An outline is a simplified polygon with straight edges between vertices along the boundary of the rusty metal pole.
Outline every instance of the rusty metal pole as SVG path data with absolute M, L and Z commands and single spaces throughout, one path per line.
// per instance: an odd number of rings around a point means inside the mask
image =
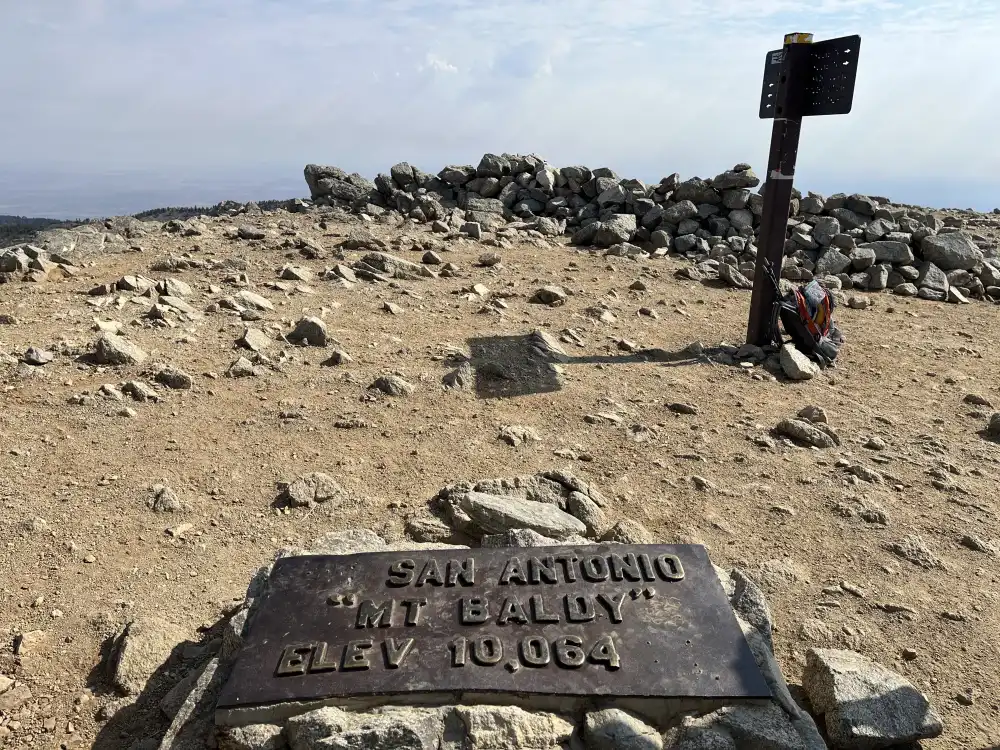
M 785 35 L 782 51 L 781 73 L 777 83 L 774 115 L 755 268 L 746 342 L 764 347 L 772 341 L 771 321 L 776 292 L 765 269 L 765 264 L 770 264 L 776 279 L 780 279 L 795 166 L 810 67 L 809 46 L 812 42 L 812 34 L 797 33 Z

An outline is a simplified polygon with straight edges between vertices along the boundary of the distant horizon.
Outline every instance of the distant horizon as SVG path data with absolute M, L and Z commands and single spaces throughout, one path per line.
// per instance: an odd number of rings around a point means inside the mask
M 309 192 L 302 173 L 303 164 L 292 170 L 269 164 L 258 170 L 245 168 L 238 173 L 224 167 L 193 169 L 187 174 L 179 164 L 166 169 L 120 169 L 87 174 L 83 169 L 52 166 L 8 168 L 0 176 L 0 214 L 57 220 L 92 219 L 135 214 L 159 208 L 211 207 L 227 200 L 241 202 L 309 198 Z M 796 175 L 795 186 L 804 193 L 811 190 L 827 196 L 838 192 L 883 196 L 895 202 L 937 209 L 972 209 L 986 214 L 997 208 L 980 197 L 988 193 L 987 186 L 971 184 L 967 181 L 920 183 L 909 181 L 877 180 L 867 187 L 834 175 L 823 178 L 807 167 Z M 623 178 L 637 178 L 653 185 L 672 171 L 654 177 L 649 169 L 632 171 L 618 169 L 613 164 L 576 162 L 591 167 L 608 166 Z M 336 166 L 372 179 L 380 172 L 388 173 L 391 163 L 373 170 L 356 165 L 333 162 Z M 697 174 L 681 174 L 681 180 L 696 176 L 708 179 L 735 165 L 721 164 Z M 410 161 L 415 167 L 437 174 L 446 164 L 435 167 Z M 453 160 L 449 164 L 477 164 L 479 159 Z M 763 181 L 764 169 L 752 165 Z

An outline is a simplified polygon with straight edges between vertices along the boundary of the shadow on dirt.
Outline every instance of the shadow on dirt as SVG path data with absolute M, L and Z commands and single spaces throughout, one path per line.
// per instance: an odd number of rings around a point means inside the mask
M 640 349 L 614 354 L 574 356 L 565 353 L 558 343 L 547 334 L 536 332 L 524 335 L 477 337 L 468 340 L 471 356 L 459 369 L 446 378 L 446 384 L 462 381 L 464 368 L 466 379 L 473 381 L 477 397 L 481 399 L 505 398 L 555 392 L 563 387 L 562 373 L 565 367 L 577 365 L 612 365 L 654 363 L 664 367 L 684 366 L 710 363 L 724 353 L 722 348 L 706 348 L 697 355 L 686 349 L 672 352 L 661 348 Z
M 175 646 L 166 660 L 156 668 L 139 694 L 135 696 L 125 696 L 115 687 L 113 674 L 122 636 L 109 638 L 102 646 L 100 663 L 88 674 L 87 685 L 104 705 L 98 713 L 108 715 L 92 746 L 96 750 L 157 750 L 170 729 L 172 719 L 183 711 L 190 711 L 192 707 L 182 705 L 190 692 L 194 678 L 202 672 L 221 647 L 221 638 L 225 619 L 201 633 L 201 642 L 185 640 Z M 192 723 L 205 720 L 202 716 L 192 715 Z

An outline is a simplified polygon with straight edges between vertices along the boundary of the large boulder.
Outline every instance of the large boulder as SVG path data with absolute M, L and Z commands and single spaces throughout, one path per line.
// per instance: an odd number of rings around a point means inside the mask
M 931 262 L 924 262 L 918 267 L 919 275 L 916 281 L 916 285 L 921 289 L 925 289 L 940 293 L 942 295 L 947 295 L 949 284 L 946 275 L 943 270 Z
M 816 242 L 823 246 L 829 246 L 833 242 L 833 238 L 842 232 L 840 222 L 834 217 L 824 216 L 818 218 L 813 227 L 812 235 Z
M 902 242 L 889 240 L 880 240 L 863 244 L 859 247 L 874 251 L 875 257 L 875 262 L 887 262 L 895 264 L 909 264 L 913 262 L 914 258 L 912 251 L 908 245 Z
M 312 164 L 307 164 L 304 169 L 304 176 L 310 190 L 311 197 L 315 198 L 321 196 L 320 180 L 329 179 L 347 180 L 348 174 L 338 167 Z
M 817 275 L 836 275 L 845 271 L 852 266 L 852 259 L 834 248 L 830 248 L 819 257 L 817 261 L 814 273 Z
M 662 218 L 663 222 L 675 225 L 686 219 L 691 219 L 698 215 L 698 210 L 695 204 L 689 200 L 683 200 L 664 210 Z
M 633 214 L 615 214 L 606 221 L 602 222 L 598 229 L 594 238 L 594 243 L 600 247 L 610 247 L 617 244 L 629 241 L 637 228 L 637 217 Z
M 923 238 L 920 245 L 923 258 L 945 271 L 958 269 L 967 270 L 979 265 L 983 260 L 983 253 L 967 233 L 960 231 L 943 234 L 931 235 Z
M 741 164 L 736 167 L 746 167 L 742 169 L 736 168 L 726 171 L 712 179 L 711 183 L 714 188 L 721 190 L 725 190 L 737 188 L 751 188 L 756 187 L 760 184 L 760 180 L 749 166 L 744 164 Z
M 875 250 L 867 247 L 859 247 L 850 251 L 849 255 L 853 269 L 856 271 L 863 271 L 871 267 L 876 261 L 877 255 Z

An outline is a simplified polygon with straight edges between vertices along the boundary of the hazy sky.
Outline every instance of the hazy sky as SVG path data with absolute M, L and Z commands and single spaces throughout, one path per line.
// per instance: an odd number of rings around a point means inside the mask
M 812 118 L 804 123 L 797 186 L 822 192 L 861 191 L 914 203 L 991 209 L 1000 203 L 1000 66 L 995 48 L 1000 25 L 998 0 L 934 2 L 870 0 L 208 0 L 0 0 L 0 98 L 0 212 L 36 215 L 108 215 L 170 205 L 304 195 L 302 168 L 308 162 L 334 164 L 372 177 L 402 159 L 434 173 L 448 163 L 476 163 L 484 152 L 536 153 L 556 165 L 610 166 L 621 174 L 652 181 L 668 174 L 710 176 L 743 160 L 764 172 L 771 123 L 756 119 L 765 54 L 789 31 L 812 31 L 818 40 L 860 32 L 863 40 L 854 109 L 850 115 Z

